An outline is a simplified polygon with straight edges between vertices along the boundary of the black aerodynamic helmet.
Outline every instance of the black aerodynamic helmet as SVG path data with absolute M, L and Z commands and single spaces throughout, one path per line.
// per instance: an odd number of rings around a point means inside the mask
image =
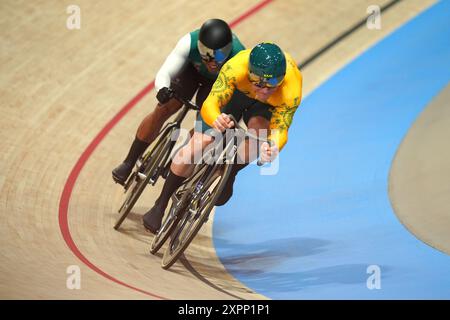
M 208 19 L 201 27 L 199 32 L 198 49 L 203 60 L 207 62 L 214 60 L 219 64 L 223 64 L 225 62 L 232 50 L 232 33 L 230 27 L 225 21 L 218 19 Z

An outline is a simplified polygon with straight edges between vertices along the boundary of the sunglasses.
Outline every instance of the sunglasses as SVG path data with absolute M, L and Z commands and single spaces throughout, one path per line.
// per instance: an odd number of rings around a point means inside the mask
M 249 72 L 249 81 L 254 85 L 260 88 L 275 88 L 279 86 L 283 80 L 284 76 L 269 78 L 265 78 L 257 75 L 251 72 Z
M 198 42 L 198 47 L 201 58 L 204 62 L 215 62 L 220 65 L 224 63 L 228 57 L 230 53 L 232 48 L 232 44 L 231 43 L 224 47 L 219 49 L 210 49 L 208 48 L 199 41 Z
M 221 65 L 221 62 L 218 61 L 214 58 L 216 57 L 210 56 L 205 56 L 201 55 L 201 58 L 204 63 L 212 63 L 212 62 L 218 65 Z

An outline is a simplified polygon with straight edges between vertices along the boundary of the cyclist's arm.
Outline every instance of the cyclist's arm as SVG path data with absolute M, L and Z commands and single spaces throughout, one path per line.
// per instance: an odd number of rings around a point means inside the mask
M 271 132 L 269 137 L 274 141 L 279 150 L 283 148 L 287 142 L 288 138 L 288 130 L 293 120 L 294 115 L 300 104 L 302 97 L 302 76 L 299 70 L 291 56 L 286 53 L 285 54 L 287 58 L 288 66 L 287 74 L 284 85 L 288 86 L 285 89 L 286 94 L 279 103 L 278 106 L 272 109 L 272 116 L 270 126 Z
M 284 147 L 287 142 L 288 138 L 288 130 L 292 122 L 294 114 L 297 109 L 299 104 L 296 104 L 291 107 L 285 105 L 281 107 L 275 108 L 272 109 L 272 115 L 270 125 L 270 132 L 269 139 L 273 141 L 280 151 Z
M 188 60 L 190 50 L 191 38 L 190 33 L 188 33 L 179 40 L 176 46 L 168 56 L 156 75 L 155 84 L 157 91 L 164 87 L 170 87 L 172 77 L 179 73 L 185 64 Z
M 236 82 L 236 78 L 233 74 L 233 69 L 231 65 L 227 62 L 222 68 L 207 98 L 204 102 L 201 109 L 201 115 L 203 119 L 209 126 L 213 126 L 213 123 L 221 113 L 220 109 L 229 102 L 232 96 L 235 89 Z

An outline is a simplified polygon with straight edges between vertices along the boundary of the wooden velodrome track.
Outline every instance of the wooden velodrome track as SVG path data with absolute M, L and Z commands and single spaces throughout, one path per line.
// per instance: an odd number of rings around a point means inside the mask
M 155 105 L 155 92 L 139 92 L 151 83 L 159 67 L 180 36 L 198 27 L 208 18 L 219 17 L 229 22 L 236 21 L 234 31 L 248 48 L 264 40 L 276 42 L 300 63 L 365 16 L 371 0 L 296 0 L 267 1 L 247 15 L 241 16 L 262 2 L 257 0 L 201 1 L 195 0 L 166 2 L 145 0 L 115 1 L 76 1 L 81 10 L 81 30 L 66 29 L 67 7 L 72 1 L 32 1 L 2 0 L 0 4 L 1 43 L 0 64 L 1 71 L 0 166 L 0 299 L 265 299 L 230 276 L 215 256 L 211 241 L 211 224 L 207 225 L 188 251 L 185 259 L 166 271 L 160 268 L 160 255 L 153 256 L 148 253 L 151 236 L 142 229 L 140 218 L 159 192 L 161 184 L 147 190 L 119 233 L 112 228 L 123 196 L 121 188 L 112 182 L 110 170 L 124 158 L 139 122 Z M 411 0 L 398 3 L 382 15 L 382 30 L 359 29 L 303 69 L 305 96 L 346 63 L 387 34 L 432 4 L 431 0 Z M 67 269 L 71 264 L 81 267 L 81 290 L 70 290 L 66 287 Z M 110 120 L 131 100 L 133 107 L 117 124 L 101 131 Z M 389 1 L 378 1 L 380 7 Z

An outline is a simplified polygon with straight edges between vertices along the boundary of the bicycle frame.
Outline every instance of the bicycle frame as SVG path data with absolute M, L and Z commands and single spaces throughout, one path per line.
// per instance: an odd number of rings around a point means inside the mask
M 114 227 L 117 231 L 141 195 L 147 184 L 155 185 L 160 176 L 169 169 L 171 162 L 171 156 L 175 145 L 178 139 L 178 135 L 172 138 L 173 133 L 179 134 L 179 129 L 189 110 L 200 110 L 195 104 L 178 97 L 175 92 L 174 97 L 184 104 L 174 121 L 168 123 L 160 130 L 155 143 L 147 153 L 136 163 L 136 167 L 133 172 L 127 180 L 124 186 L 125 192 L 127 195 L 119 210 L 120 216 Z
M 166 135 L 175 128 L 180 130 L 181 124 L 190 110 L 194 110 L 198 111 L 200 108 L 193 103 L 179 96 L 175 95 L 176 99 L 183 103 L 182 109 L 178 113 L 175 119 L 171 122 L 166 123 L 160 131 L 159 136 L 164 136 Z M 179 131 L 176 137 L 171 137 L 170 153 L 166 154 L 161 162 L 161 163 L 165 164 L 157 167 L 157 171 L 152 173 L 152 177 L 149 181 L 149 184 L 155 185 L 162 172 L 168 170 L 171 164 L 171 157 L 174 145 L 175 145 L 179 136 Z M 144 158 L 143 161 L 144 163 L 150 153 L 147 153 Z
M 202 226 L 209 218 L 210 213 L 214 205 L 228 180 L 231 169 L 231 165 L 235 163 L 238 147 L 238 131 L 244 132 L 244 138 L 252 138 L 262 141 L 267 141 L 251 134 L 239 126 L 238 122 L 231 116 L 232 119 L 236 125 L 233 139 L 225 139 L 226 135 L 222 134 L 220 141 L 216 141 L 214 146 L 203 155 L 200 163 L 196 165 L 192 174 L 172 196 L 172 206 L 165 221 L 155 238 L 157 242 L 153 242 L 151 252 L 154 254 L 170 236 L 171 240 L 163 256 L 162 265 L 163 269 L 168 269 L 186 249 L 195 237 Z M 207 158 L 215 160 L 210 164 Z M 223 148 L 218 152 L 220 145 Z

